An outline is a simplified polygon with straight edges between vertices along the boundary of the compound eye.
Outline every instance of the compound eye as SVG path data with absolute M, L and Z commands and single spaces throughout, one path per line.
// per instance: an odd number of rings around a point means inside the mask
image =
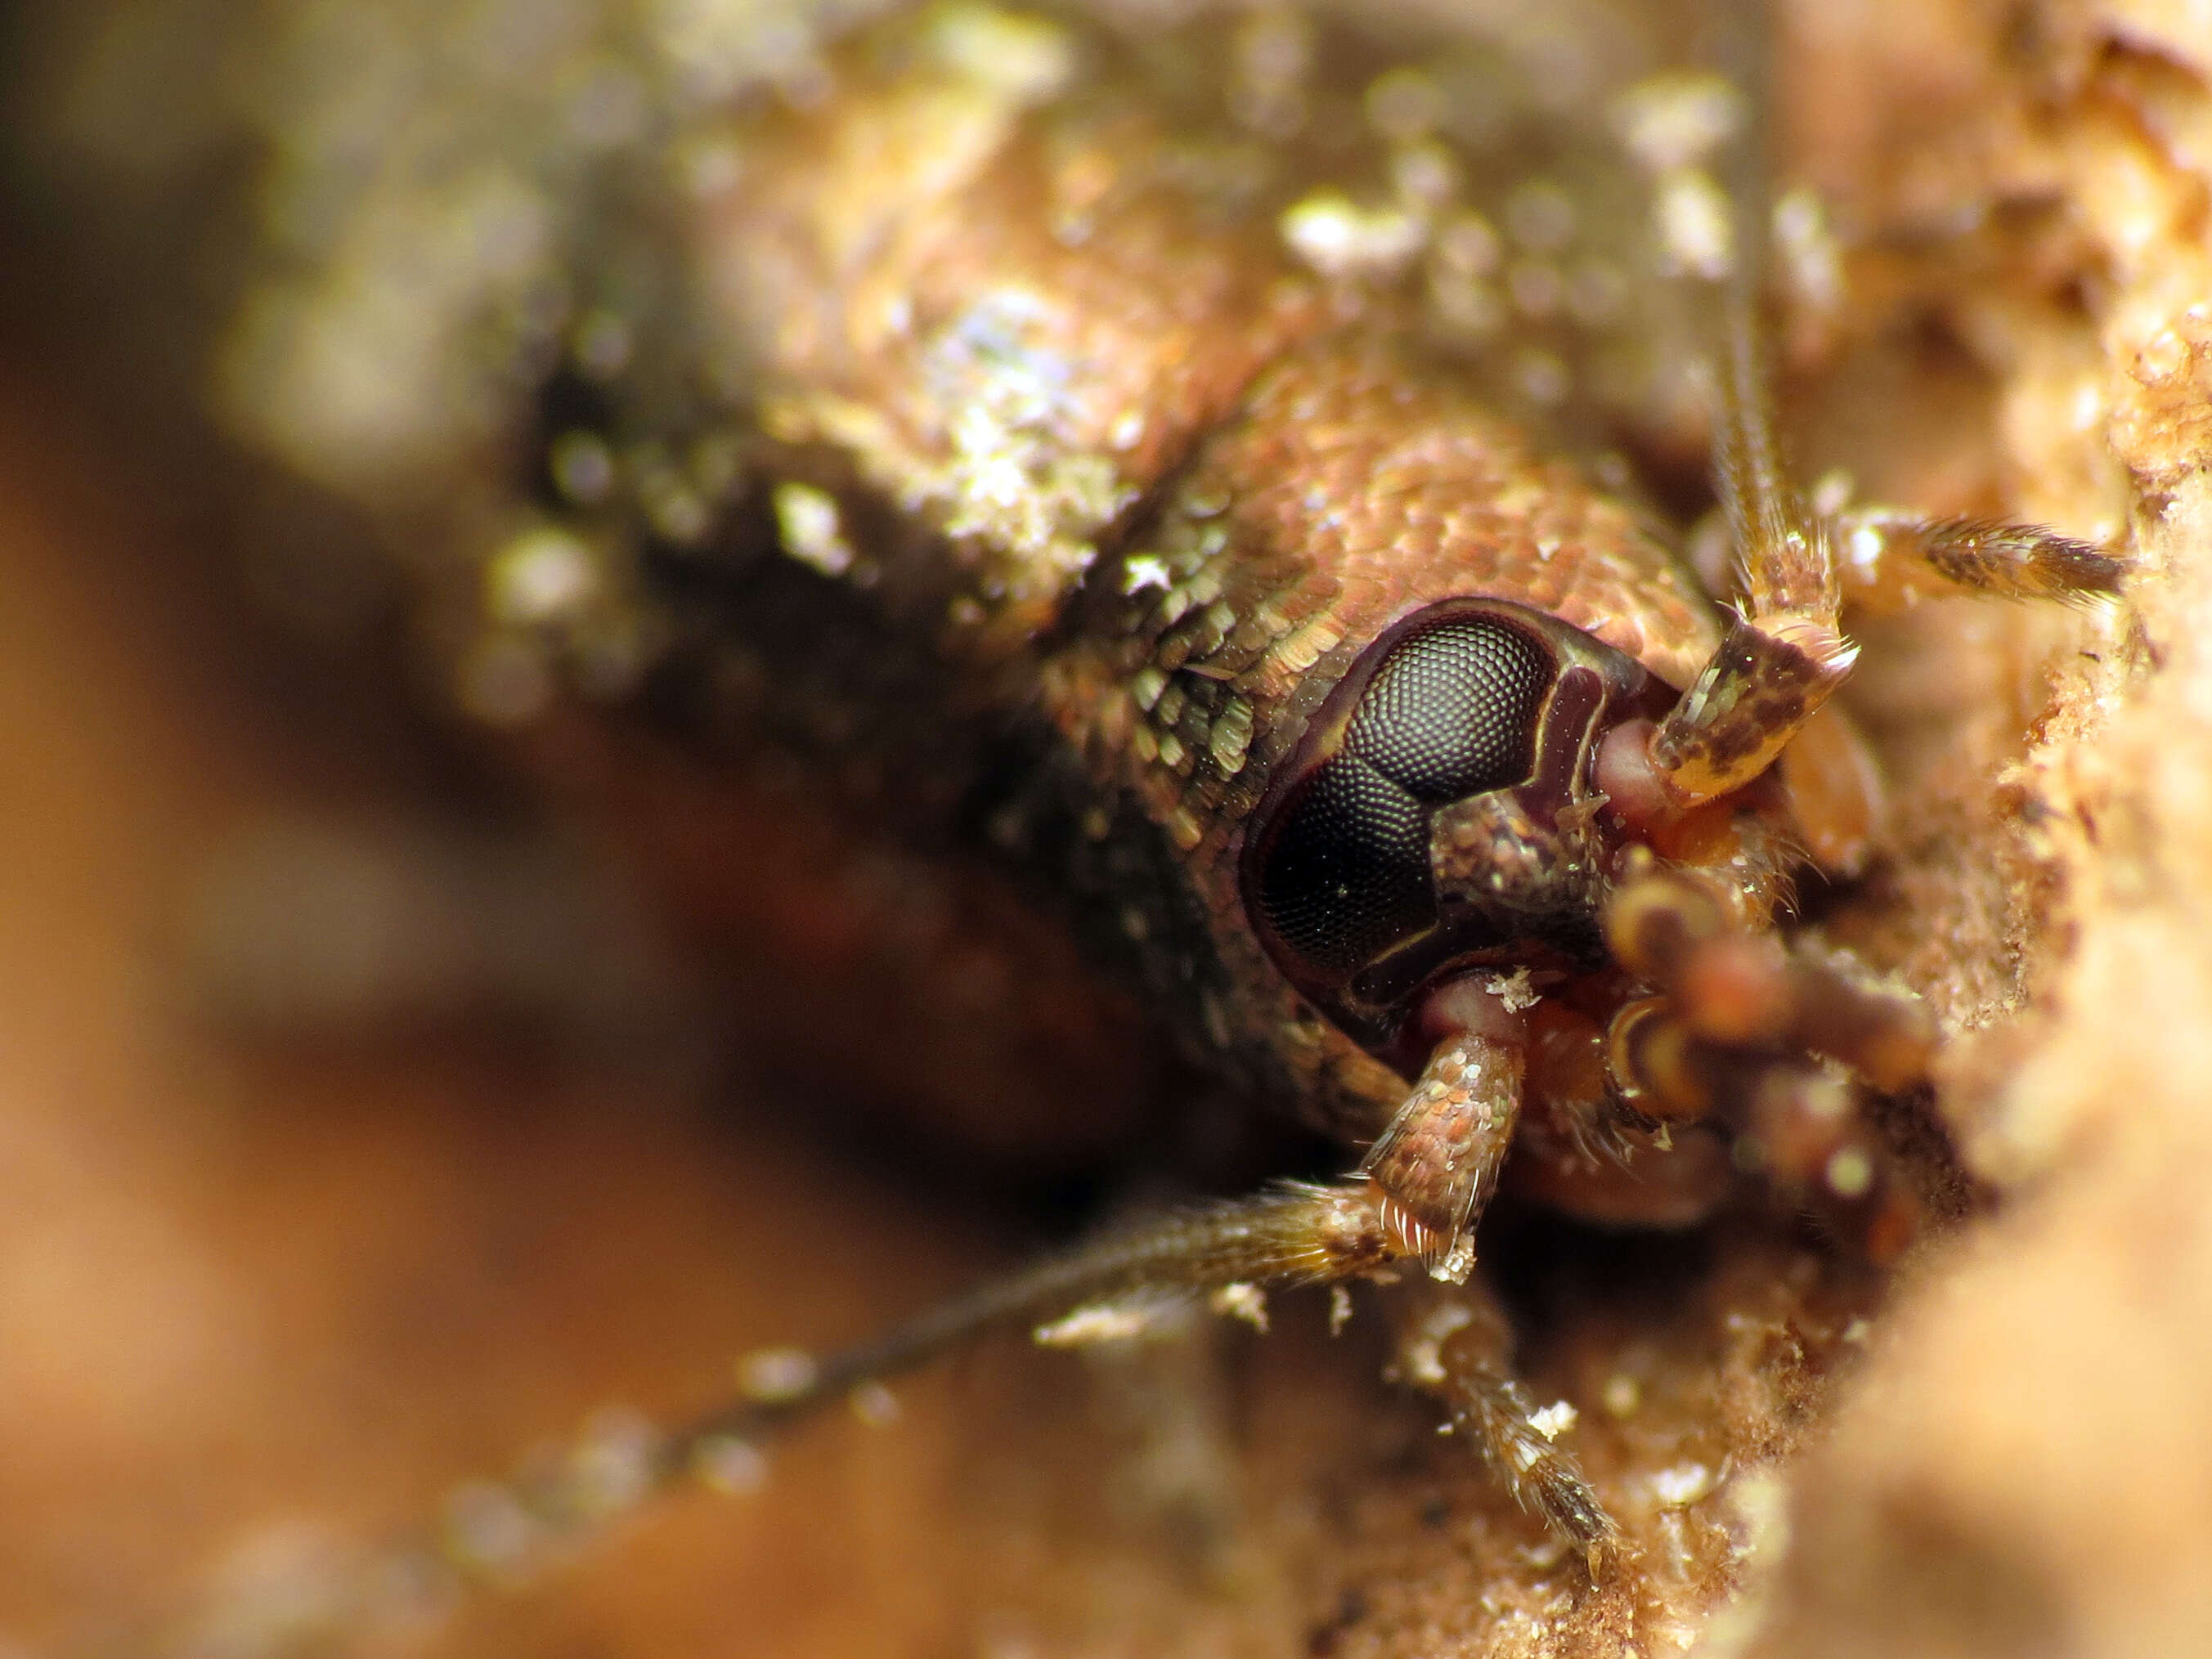
M 1259 874 L 1258 905 L 1283 945 L 1313 968 L 1346 974 L 1360 967 L 1398 939 L 1430 924 L 1435 909 L 1426 812 L 1412 794 L 1357 757 L 1340 754 L 1315 770 L 1304 789 L 1285 806 Z
M 1364 680 L 1350 678 L 1341 689 L 1354 700 L 1338 740 L 1283 799 L 1256 843 L 1248 891 L 1276 947 L 1296 963 L 1294 973 L 1335 981 L 1351 977 L 1405 941 L 1435 928 L 1439 916 L 1430 850 L 1430 814 L 1441 805 L 1525 781 L 1534 770 L 1537 727 L 1558 670 L 1551 650 L 1531 633 L 1488 614 L 1461 612 L 1400 634 Z
M 1532 771 L 1538 714 L 1556 670 L 1550 653 L 1537 641 L 1510 625 L 1486 617 L 1461 617 L 1409 636 L 1396 646 L 1370 679 L 1346 728 L 1344 747 L 1425 804 L 1439 805 L 1525 781 Z

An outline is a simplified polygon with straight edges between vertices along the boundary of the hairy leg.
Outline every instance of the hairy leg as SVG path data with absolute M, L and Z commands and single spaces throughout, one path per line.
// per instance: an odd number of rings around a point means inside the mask
M 1652 737 L 1649 758 L 1675 806 L 1684 809 L 1741 788 L 1758 777 L 1848 676 L 1857 652 L 1840 631 L 1841 592 L 1833 530 L 1813 514 L 1784 465 L 1774 434 L 1770 397 L 1751 291 L 1738 282 L 1727 307 L 1725 351 L 1719 373 L 1716 474 L 1744 580 L 1741 605 L 1714 655 Z
M 1845 597 L 1895 606 L 1934 586 L 2021 598 L 2069 599 L 2118 592 L 2125 564 L 2092 546 L 2040 528 L 1962 518 L 1933 519 L 1875 508 L 1838 515 L 1816 510 L 1791 475 L 1778 442 L 1759 312 L 1771 203 L 1764 169 L 1770 123 L 1765 8 L 1733 8 L 1715 38 L 1731 79 L 1750 105 L 1749 118 L 1721 159 L 1731 223 L 1716 257 L 1677 254 L 1686 270 L 1705 279 L 1719 348 L 1712 370 L 1715 481 L 1741 582 L 1735 617 L 1718 648 L 1637 759 L 1668 808 L 1678 813 L 1746 786 L 1772 763 L 1849 675 L 1857 652 L 1841 630 Z
M 1958 517 L 1932 519 L 1882 507 L 1864 507 L 1840 512 L 1832 521 L 1841 556 L 1839 567 L 1845 598 L 1872 611 L 1890 611 L 1942 593 L 1976 592 L 2016 599 L 2076 601 L 2118 595 L 2128 570 L 2126 562 L 2091 545 L 2038 526 Z
M 1540 1517 L 1583 1554 L 1594 1577 L 1602 1577 L 1623 1545 L 1619 1529 L 1595 1497 L 1571 1450 L 1556 1442 L 1561 1429 L 1550 1425 L 1512 1374 L 1510 1326 L 1490 1294 L 1478 1285 L 1431 1291 L 1401 1303 L 1397 1368 L 1401 1379 L 1443 1401 L 1454 1431 L 1471 1442 L 1496 1480 L 1528 1512 Z
M 1917 1207 L 1868 1119 L 1872 1092 L 1894 1094 L 1924 1083 L 1937 1041 L 1933 1019 L 1917 995 L 1876 975 L 1844 951 L 1747 929 L 1711 876 L 1698 872 L 1653 865 L 1624 882 L 1607 915 L 1608 940 L 1620 962 L 1660 993 L 1624 1004 L 1606 1032 L 1607 1067 L 1630 1108 L 1665 1123 L 1713 1120 L 1732 1134 L 1735 1164 L 1801 1194 L 1858 1237 L 1862 1249 L 1875 1260 L 1893 1255 L 1912 1234 Z
M 1474 1264 L 1473 1227 L 1496 1188 L 1499 1170 L 1514 1139 L 1526 1069 L 1525 1046 L 1516 1041 L 1464 1031 L 1438 1045 L 1408 1098 L 1360 1166 L 1381 1193 L 1380 1206 L 1386 1231 L 1406 1253 L 1417 1256 L 1432 1277 L 1448 1283 L 1463 1283 Z

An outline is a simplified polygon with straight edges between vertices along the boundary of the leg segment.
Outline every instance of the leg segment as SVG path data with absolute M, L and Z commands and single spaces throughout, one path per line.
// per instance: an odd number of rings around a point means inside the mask
M 1718 262 L 1685 261 L 1715 277 L 1718 329 L 1715 459 L 1717 486 L 1742 575 L 1742 604 L 1720 647 L 1652 739 L 1649 762 L 1677 811 L 1741 787 L 1760 774 L 1848 675 L 1856 652 L 1839 628 L 1844 580 L 1871 592 L 1881 586 L 1884 563 L 1895 572 L 1910 561 L 1956 586 L 2021 597 L 2063 598 L 2116 592 L 2124 568 L 2107 555 L 2046 531 L 1975 520 L 1919 519 L 1892 513 L 1862 513 L 1840 520 L 1814 512 L 1784 467 L 1775 433 L 1769 374 L 1762 359 L 1759 302 L 1769 204 L 1763 161 L 1766 121 L 1764 27 L 1749 15 L 1723 31 L 1734 81 L 1753 103 L 1746 136 L 1733 147 L 1727 192 L 1734 205 L 1727 255 Z
M 1510 1329 L 1492 1297 L 1476 1286 L 1424 1297 L 1401 1325 L 1398 1365 L 1402 1380 L 1441 1399 L 1450 1413 L 1453 1429 L 1471 1441 L 1492 1475 L 1524 1510 L 1540 1518 L 1583 1553 L 1594 1577 L 1601 1577 L 1621 1547 L 1621 1534 L 1589 1486 L 1571 1449 L 1558 1444 L 1510 1369 Z
M 400 1542 L 363 1571 L 363 1582 L 454 1586 L 521 1577 L 578 1533 L 689 1479 L 726 1486 L 757 1478 L 759 1440 L 792 1420 L 843 1400 L 865 1409 L 881 1382 L 996 1328 L 1029 1327 L 1039 1341 L 1068 1345 L 1127 1332 L 1158 1298 L 1207 1296 L 1219 1311 L 1255 1316 L 1259 1288 L 1378 1277 L 1412 1252 L 1385 1221 L 1386 1197 L 1373 1179 L 1357 1176 L 1330 1185 L 1295 1184 L 1137 1225 L 979 1288 L 866 1345 L 821 1358 L 793 1349 L 753 1355 L 741 1369 L 741 1398 L 675 1431 L 657 1434 L 630 1423 L 616 1455 L 592 1441 L 506 1484 L 472 1483 L 443 1524 Z M 1515 1495 L 1595 1561 L 1617 1534 L 1568 1455 L 1552 1449 L 1503 1366 L 1507 1345 L 1502 1320 L 1489 1311 L 1483 1324 L 1467 1312 L 1431 1327 L 1413 1379 L 1440 1395 Z
M 1330 1185 L 1291 1183 L 1255 1196 L 1175 1214 L 1114 1234 L 990 1283 L 941 1306 L 869 1345 L 819 1361 L 798 1355 L 748 1389 L 748 1398 L 672 1436 L 664 1462 L 670 1475 L 684 1473 L 690 1460 L 717 1440 L 749 1437 L 998 1328 L 1028 1325 L 1042 1341 L 1070 1344 L 1127 1329 L 1148 1300 L 1204 1294 L 1233 1287 L 1325 1284 L 1376 1273 L 1403 1254 L 1383 1225 L 1379 1195 L 1370 1182 L 1358 1178 Z
M 1522 1043 L 1466 1032 L 1438 1046 L 1409 1098 L 1363 1162 L 1360 1171 L 1376 1184 L 1385 1232 L 1407 1254 L 1418 1256 L 1433 1279 L 1463 1284 L 1474 1263 L 1472 1227 L 1493 1192 L 1518 1119 L 1527 1055 Z
M 1822 1054 L 1840 1061 L 1877 1089 L 1893 1092 L 1924 1079 L 1937 1036 L 1925 1006 L 1910 992 L 1883 981 L 1845 952 L 1748 930 L 1713 879 L 1691 871 L 1653 866 L 1624 882 L 1606 912 L 1607 938 L 1618 962 L 1665 994 L 1627 1006 L 1615 1019 L 1608 1040 L 1616 1074 L 1671 1080 L 1654 1091 L 1654 1115 L 1702 1115 L 1714 1069 L 1699 1050 Z
M 1383 1224 L 1381 1194 L 1372 1181 L 1358 1176 L 1330 1185 L 1287 1185 L 1246 1200 L 1199 1208 L 1107 1237 L 951 1301 L 872 1343 L 821 1358 L 793 1349 L 753 1355 L 740 1368 L 740 1398 L 670 1432 L 627 1418 L 597 1429 L 504 1482 L 471 1481 L 451 1494 L 441 1520 L 380 1549 L 335 1563 L 312 1583 L 284 1587 L 285 1623 L 237 1638 L 238 1609 L 222 1602 L 146 1650 L 302 1652 L 343 1632 L 415 1621 L 469 1587 L 507 1585 L 527 1579 L 583 1534 L 689 1479 L 734 1489 L 760 1479 L 759 1440 L 795 1419 L 845 1400 L 866 1413 L 880 1395 L 880 1382 L 993 1329 L 1028 1325 L 1045 1341 L 1080 1342 L 1142 1316 L 1147 1298 L 1213 1295 L 1217 1309 L 1252 1315 L 1259 1285 L 1328 1283 L 1382 1273 L 1404 1253 Z
M 1840 592 L 1834 538 L 1789 477 L 1778 447 L 1759 311 L 1770 200 L 1765 161 L 1769 46 L 1763 9 L 1734 8 L 1722 20 L 1712 42 L 1729 79 L 1749 104 L 1748 119 L 1721 159 L 1730 223 L 1718 258 L 1684 258 L 1685 268 L 1711 280 L 1716 344 L 1714 464 L 1717 488 L 1743 580 L 1744 602 L 1717 651 L 1650 742 L 1647 763 L 1674 811 L 1681 811 L 1740 788 L 1759 775 L 1798 729 L 1847 677 L 1856 652 L 1839 631 Z
M 1834 519 L 1844 592 L 1852 603 L 1887 612 L 1944 593 L 1972 592 L 2020 599 L 2074 601 L 2118 595 L 2127 571 L 2126 562 L 2094 547 L 2039 527 L 1965 518 L 1929 519 L 1890 508 L 1870 507 L 1844 511 Z
M 740 1368 L 740 1398 L 678 1429 L 663 1432 L 625 1419 L 616 1435 L 592 1434 L 506 1482 L 473 1481 L 454 1493 L 443 1520 L 364 1560 L 329 1595 L 333 1629 L 406 1615 L 469 1584 L 501 1584 L 526 1578 L 580 1534 L 690 1479 L 733 1488 L 759 1479 L 758 1441 L 793 1420 L 844 1400 L 866 1413 L 884 1381 L 994 1329 L 1029 1325 L 1042 1340 L 1068 1342 L 1109 1335 L 1142 1316 L 1146 1299 L 1218 1292 L 1217 1306 L 1231 1313 L 1256 1310 L 1256 1286 L 1332 1282 L 1379 1273 L 1401 1254 L 1385 1232 L 1373 1183 L 1359 1177 L 1328 1186 L 1291 1184 L 1244 1200 L 1175 1214 L 1103 1238 L 948 1302 L 874 1341 L 824 1358 L 787 1349 L 752 1355 Z
M 1842 1209 L 1870 1257 L 1893 1255 L 1912 1232 L 1916 1207 L 1866 1123 L 1867 1087 L 1891 1094 L 1924 1082 L 1936 1046 L 1935 1024 L 1917 996 L 1878 977 L 1845 952 L 1748 931 L 1731 914 L 1710 878 L 1693 872 L 1652 867 L 1623 884 L 1607 915 L 1608 939 L 1621 963 L 1662 992 L 1623 1006 L 1607 1032 L 1607 1066 L 1628 1105 L 1661 1121 L 1715 1118 L 1732 1131 L 1737 1163 L 1814 1196 L 1824 1211 Z

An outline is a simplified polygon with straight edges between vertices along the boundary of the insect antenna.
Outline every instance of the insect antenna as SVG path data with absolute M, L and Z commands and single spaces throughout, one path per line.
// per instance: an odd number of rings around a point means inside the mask
M 1748 114 L 1722 152 L 1719 194 L 1726 204 L 1726 250 L 1716 259 L 1685 262 L 1712 283 L 1715 307 L 1714 476 L 1730 532 L 1743 592 L 1736 616 L 1721 647 L 1659 729 L 1650 750 L 1671 795 L 1684 807 L 1729 793 L 1758 777 L 1849 675 L 1857 651 L 1841 632 L 1842 591 L 1834 526 L 1816 514 L 1790 477 L 1778 442 L 1761 306 L 1770 210 L 1765 151 L 1771 104 L 1764 7 L 1729 4 L 1712 30 L 1713 52 Z
M 1377 1273 L 1404 1252 L 1389 1233 L 1370 1183 L 1358 1178 L 1328 1186 L 1289 1182 L 1250 1197 L 1197 1206 L 1137 1223 L 981 1285 L 864 1344 L 821 1357 L 790 1348 L 757 1352 L 740 1361 L 736 1395 L 676 1429 L 662 1431 L 629 1413 L 604 1415 L 569 1443 L 532 1460 L 508 1480 L 468 1481 L 450 1493 L 437 1519 L 358 1556 L 283 1571 L 271 1581 L 232 1589 L 203 1613 L 126 1650 L 186 1659 L 258 1659 L 331 1651 L 380 1630 L 431 1620 L 474 1590 L 520 1586 L 646 1501 L 690 1481 L 732 1492 L 750 1490 L 766 1477 L 763 1443 L 795 1421 L 847 1399 L 866 1413 L 883 1382 L 998 1329 L 1028 1328 L 1041 1344 L 1066 1346 L 1135 1334 L 1169 1304 L 1208 1296 L 1217 1310 L 1262 1322 L 1261 1287 L 1329 1283 Z

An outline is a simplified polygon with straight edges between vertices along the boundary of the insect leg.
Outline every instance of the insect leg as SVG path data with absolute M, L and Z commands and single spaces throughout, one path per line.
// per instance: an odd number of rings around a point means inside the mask
M 1764 8 L 1735 8 L 1720 34 L 1736 86 L 1753 106 L 1752 118 L 1735 146 L 1729 190 L 1735 222 L 1717 276 L 1715 477 L 1743 580 L 1741 605 L 1718 649 L 1649 743 L 1650 767 L 1676 812 L 1739 788 L 1760 775 L 1848 676 L 1857 650 L 1841 633 L 1840 611 L 1847 580 L 1854 598 L 1899 604 L 1916 595 L 1915 574 L 1931 571 L 1942 585 L 2021 598 L 2074 598 L 2118 592 L 2124 563 L 2084 544 L 2043 529 L 1972 519 L 1929 519 L 1879 509 L 1835 517 L 1815 512 L 1789 475 L 1778 441 L 1759 301 L 1768 197 L 1763 167 L 1766 135 Z
M 1030 1326 L 1042 1340 L 1070 1343 L 1106 1335 L 1142 1316 L 1146 1299 L 1243 1290 L 1216 1303 L 1237 1312 L 1259 1285 L 1335 1282 L 1380 1271 L 1401 1255 L 1385 1229 L 1374 1183 L 1357 1176 L 1333 1185 L 1296 1184 L 1138 1224 L 981 1285 L 867 1343 L 825 1357 L 783 1349 L 751 1355 L 740 1367 L 740 1396 L 677 1429 L 661 1431 L 629 1418 L 592 1430 L 503 1481 L 471 1480 L 451 1494 L 438 1521 L 266 1595 L 276 1612 L 230 1597 L 133 1650 L 167 1654 L 222 1651 L 256 1659 L 325 1649 L 343 1633 L 415 1622 L 470 1588 L 522 1583 L 584 1535 L 658 1494 L 691 1480 L 729 1488 L 758 1479 L 761 1441 L 797 1419 L 848 1399 L 865 1407 L 868 1388 L 999 1328 Z
M 655 1435 L 631 1425 L 612 1498 L 603 1449 L 582 1443 L 506 1484 L 472 1483 L 457 1514 L 383 1553 L 363 1580 L 455 1584 L 513 1580 L 567 1538 L 689 1479 L 723 1486 L 758 1463 L 757 1444 L 780 1428 L 996 1329 L 1027 1327 L 1038 1341 L 1060 1346 L 1109 1338 L 1140 1325 L 1159 1299 L 1212 1294 L 1218 1309 L 1243 1312 L 1261 1286 L 1333 1283 L 1382 1273 L 1409 1251 L 1385 1222 L 1385 1199 L 1374 1181 L 1357 1176 L 1329 1185 L 1297 1184 L 1142 1223 L 979 1287 L 865 1345 L 823 1357 L 785 1349 L 753 1355 L 744 1364 L 742 1396 L 680 1428 Z M 1412 1381 L 1442 1395 L 1511 1492 L 1592 1558 L 1615 1530 L 1569 1457 L 1550 1450 L 1522 1394 L 1503 1370 L 1504 1325 L 1494 1314 L 1478 1331 L 1439 1330 Z M 508 1547 L 517 1538 L 537 1540 L 526 1554 Z
M 1715 38 L 1729 78 L 1750 107 L 1750 116 L 1729 151 L 1724 191 L 1733 209 L 1726 247 L 1716 261 L 1698 261 L 1690 267 L 1714 281 L 1714 477 L 1743 582 L 1741 605 L 1717 650 L 1651 739 L 1649 756 L 1658 782 L 1677 811 L 1733 791 L 1757 778 L 1848 675 L 1857 653 L 1840 629 L 1841 593 L 1833 527 L 1814 513 L 1787 471 L 1778 442 L 1759 306 L 1769 193 L 1765 162 L 1768 138 L 1766 21 L 1765 8 L 1729 7 Z
M 753 1355 L 741 1365 L 741 1396 L 676 1430 L 654 1433 L 634 1425 L 624 1446 L 617 1503 L 608 1501 L 605 1449 L 583 1443 L 507 1483 L 471 1483 L 459 1512 L 390 1550 L 376 1567 L 382 1578 L 426 1582 L 502 1582 L 520 1575 L 558 1542 L 688 1479 L 726 1486 L 758 1462 L 757 1443 L 789 1424 L 998 1328 L 1029 1327 L 1040 1341 L 1066 1345 L 1110 1336 L 1143 1320 L 1147 1301 L 1270 1286 L 1336 1282 L 1378 1272 L 1405 1253 L 1384 1225 L 1377 1188 L 1357 1176 L 1332 1185 L 1290 1183 L 1249 1198 L 1193 1209 L 1134 1225 L 980 1286 L 866 1343 L 825 1357 L 781 1349 Z
M 1949 592 L 1969 591 L 2020 599 L 2074 600 L 2118 594 L 2129 567 L 2124 561 L 2091 545 L 2039 526 L 1960 517 L 1929 519 L 1889 507 L 1865 507 L 1840 512 L 1833 520 L 1844 592 L 1853 602 L 1877 610 L 1893 610 L 1920 599 Z
M 1558 1444 L 1510 1368 L 1510 1327 L 1488 1291 L 1477 1285 L 1432 1292 L 1401 1326 L 1398 1369 L 1402 1380 L 1439 1398 L 1447 1407 L 1454 1431 L 1471 1440 L 1492 1475 L 1525 1510 L 1538 1516 L 1583 1553 L 1594 1578 L 1601 1578 L 1621 1546 L 1619 1528 L 1596 1498 L 1571 1451 Z
M 1665 994 L 1627 1006 L 1615 1019 L 1608 1038 L 1617 1076 L 1625 1065 L 1631 1076 L 1673 1079 L 1656 1091 L 1659 1099 L 1688 1099 L 1698 1085 L 1696 1048 L 1821 1053 L 1842 1062 L 1876 1089 L 1894 1092 L 1924 1079 L 1937 1036 L 1924 1004 L 1911 992 L 1881 979 L 1845 952 L 1803 940 L 1784 944 L 1778 936 L 1743 927 L 1709 879 L 1692 871 L 1654 866 L 1624 883 L 1607 910 L 1606 935 L 1618 961 Z
M 1622 885 L 1607 915 L 1607 939 L 1623 964 L 1662 992 L 1622 1006 L 1606 1033 L 1607 1068 L 1629 1107 L 1662 1122 L 1716 1118 L 1733 1132 L 1736 1162 L 1814 1196 L 1825 1210 L 1844 1209 L 1869 1255 L 1892 1255 L 1914 1231 L 1917 1207 L 1867 1123 L 1865 1086 L 1892 1094 L 1924 1082 L 1937 1041 L 1933 1019 L 1917 995 L 1878 976 L 1846 952 L 1745 928 L 1709 878 L 1697 872 L 1653 866 Z M 1825 1054 L 1835 1066 L 1804 1058 Z
M 1391 1203 L 1374 1181 L 1360 1177 L 1328 1186 L 1289 1185 L 1255 1197 L 1162 1218 L 981 1288 L 872 1345 L 805 1368 L 793 1367 L 787 1387 L 704 1419 L 671 1438 L 662 1466 L 672 1475 L 712 1458 L 721 1443 L 750 1441 L 779 1423 L 999 1326 L 1028 1324 L 1039 1341 L 1062 1345 L 1113 1334 L 1130 1312 L 1141 1318 L 1145 1301 L 1159 1296 L 1332 1282 L 1374 1274 L 1411 1251 L 1389 1223 Z M 1508 1367 L 1509 1327 L 1483 1291 L 1461 1289 L 1410 1334 L 1401 1363 L 1406 1380 L 1440 1397 L 1516 1501 L 1547 1521 L 1601 1571 L 1620 1534 L 1569 1452 L 1554 1448 Z M 1512 1127 L 1509 1113 L 1494 1133 L 1480 1136 L 1486 1173 L 1468 1189 L 1486 1197 Z M 1485 1073 L 1476 1052 L 1484 1038 L 1443 1044 L 1477 1084 L 1465 1091 L 1474 1098 L 1504 1074 Z M 1450 1066 L 1433 1063 L 1429 1073 L 1441 1083 Z M 1508 1070 L 1517 1085 L 1521 1060 L 1516 1054 Z
M 1381 1209 L 1385 1229 L 1438 1280 L 1462 1284 L 1473 1265 L 1472 1228 L 1493 1191 L 1518 1118 L 1526 1066 L 1526 1047 L 1517 1041 L 1465 1031 L 1437 1047 L 1413 1091 L 1360 1166 L 1382 1193 Z

